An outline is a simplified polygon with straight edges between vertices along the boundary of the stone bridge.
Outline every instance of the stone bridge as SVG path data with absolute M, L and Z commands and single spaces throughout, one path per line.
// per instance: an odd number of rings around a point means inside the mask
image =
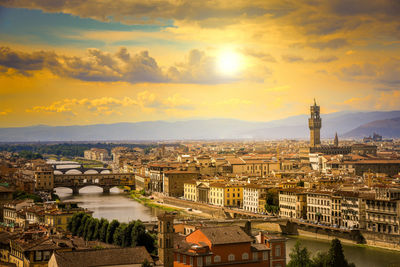
M 112 187 L 121 186 L 128 186 L 133 189 L 135 186 L 134 174 L 130 173 L 106 173 L 108 174 L 100 173 L 95 174 L 54 174 L 54 188 L 60 187 L 64 187 L 72 189 L 74 194 L 78 194 L 80 189 L 87 186 L 97 186 L 103 188 L 103 193 L 108 193 Z

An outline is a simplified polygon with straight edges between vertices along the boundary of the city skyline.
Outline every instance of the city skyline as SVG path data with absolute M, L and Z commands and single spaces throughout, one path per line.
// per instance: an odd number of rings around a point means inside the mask
M 50 125 L 73 125 L 164 120 L 171 121 L 199 118 L 228 118 L 252 121 L 268 121 L 308 113 L 308 108 L 315 96 L 323 114 L 347 110 L 378 111 L 399 110 L 400 94 L 399 88 L 400 66 L 400 22 L 397 16 L 400 10 L 400 5 L 393 1 L 280 1 L 236 1 L 228 5 L 225 1 L 212 2 L 174 1 L 143 2 L 135 1 L 104 2 L 87 1 L 83 3 L 62 1 L 50 2 L 20 0 L 0 2 L 0 85 L 0 127 L 13 127 L 43 124 Z

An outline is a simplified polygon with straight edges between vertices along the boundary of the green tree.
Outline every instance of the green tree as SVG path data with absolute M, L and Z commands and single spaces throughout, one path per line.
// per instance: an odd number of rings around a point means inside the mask
M 319 252 L 313 257 L 312 262 L 312 266 L 315 267 L 331 267 L 328 264 L 328 260 L 329 256 L 327 252 Z
M 108 220 L 104 219 L 101 220 L 104 220 L 101 226 L 99 233 L 99 240 L 102 242 L 106 242 L 107 232 L 109 224 Z
M 83 236 L 84 230 L 86 223 L 87 220 L 90 219 L 91 215 L 90 217 L 88 214 L 86 214 L 82 217 L 81 222 L 76 234 L 81 237 Z
M 87 238 L 89 227 L 91 223 L 94 219 L 94 218 L 90 216 L 86 221 L 84 227 L 83 231 L 82 236 L 85 240 L 89 240 Z
M 138 238 L 139 240 L 140 236 L 144 235 L 146 232 L 145 226 L 143 224 L 140 220 L 136 220 L 138 221 L 135 221 L 134 225 L 131 231 L 131 246 L 133 246 L 134 247 L 139 245 L 138 242 Z
M 90 238 L 92 238 L 89 240 L 99 240 L 100 223 L 100 219 L 99 221 L 96 217 L 95 222 L 94 228 L 92 234 Z
M 342 245 L 339 239 L 336 238 L 332 240 L 330 250 L 329 248 L 328 257 L 328 265 L 332 267 L 346 267 L 355 266 L 353 263 L 349 264 L 344 255 Z
M 94 238 L 94 234 L 96 226 L 97 224 L 98 226 L 98 219 L 94 218 L 92 218 L 89 223 L 88 228 L 85 235 L 85 240 L 92 241 L 90 240 L 95 240 Z
M 312 266 L 312 262 L 310 258 L 310 254 L 306 247 L 302 247 L 300 241 L 297 241 L 294 247 L 289 255 L 290 255 L 290 260 L 288 264 L 286 265 L 289 267 L 310 267 Z
M 113 220 L 109 225 L 107 229 L 106 242 L 107 243 L 112 244 L 113 242 L 113 236 L 115 231 L 118 227 L 119 226 L 119 222 L 117 220 Z
M 146 259 L 145 259 L 142 264 L 141 267 L 152 267 L 152 264 Z
M 116 229 L 113 235 L 113 243 L 114 245 L 123 246 L 124 240 L 124 236 L 127 226 L 127 224 L 125 223 L 121 223 Z
M 77 214 L 76 212 L 68 223 L 67 227 L 69 231 L 71 231 L 73 235 L 77 235 L 77 232 L 81 224 L 81 221 L 83 217 L 85 214 L 84 212 L 78 212 Z

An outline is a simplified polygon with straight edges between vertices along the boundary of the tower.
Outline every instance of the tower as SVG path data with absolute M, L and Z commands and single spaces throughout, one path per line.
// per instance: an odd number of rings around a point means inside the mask
M 339 142 L 337 132 L 335 134 L 334 142 L 334 146 L 337 147 L 339 146 Z
M 165 213 L 158 216 L 158 253 L 159 259 L 163 265 L 163 266 L 168 267 L 173 267 L 174 262 L 173 247 L 173 241 L 174 229 L 173 227 L 174 215 L 169 213 Z
M 319 146 L 321 144 L 320 139 L 321 120 L 320 113 L 320 106 L 317 106 L 315 99 L 314 100 L 314 105 L 310 107 L 310 115 L 311 115 L 309 119 L 310 139 L 310 146 L 313 147 Z

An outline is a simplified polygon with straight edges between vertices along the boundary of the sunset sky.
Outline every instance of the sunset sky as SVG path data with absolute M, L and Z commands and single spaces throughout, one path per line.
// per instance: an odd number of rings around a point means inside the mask
M 37 124 L 66 125 L 165 120 L 171 121 L 198 118 L 231 118 L 254 121 L 267 121 L 306 113 L 315 96 L 323 113 L 347 110 L 400 110 L 400 0 L 347 0 L 259 1 L 233 0 L 229 1 L 185 0 L 97 0 L 0 0 L 0 127 L 28 126 Z

